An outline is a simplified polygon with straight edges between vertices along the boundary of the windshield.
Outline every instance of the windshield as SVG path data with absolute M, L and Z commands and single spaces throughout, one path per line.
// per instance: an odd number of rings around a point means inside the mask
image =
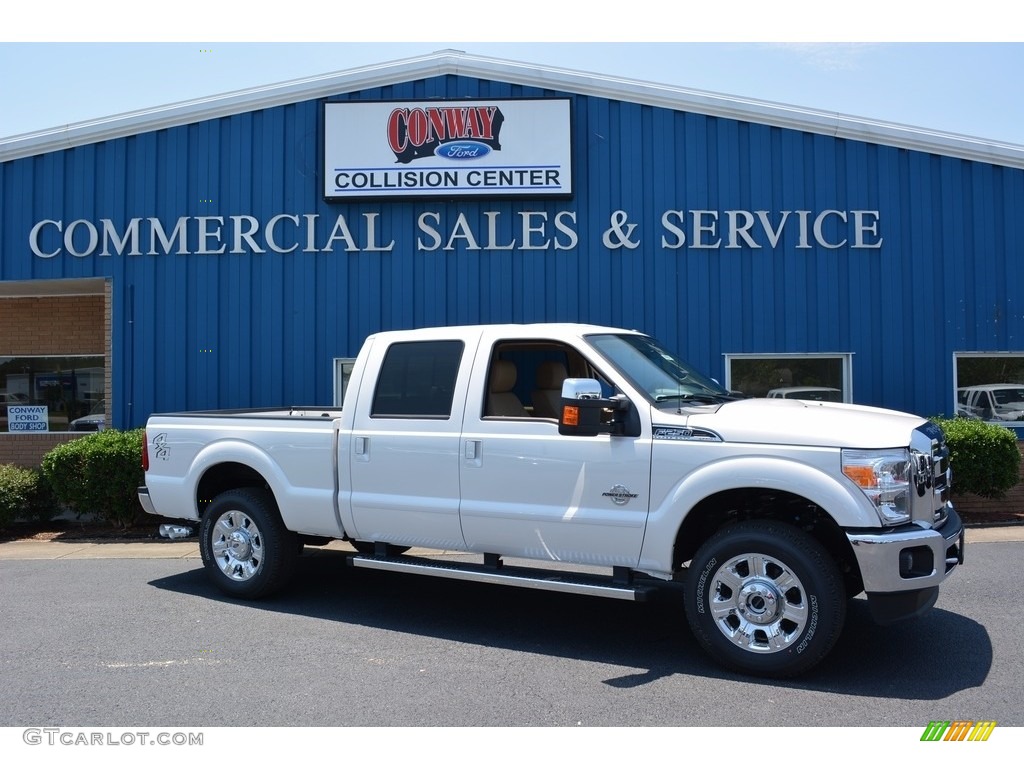
M 1005 389 L 993 390 L 992 394 L 995 401 L 998 406 L 1007 406 L 1011 405 L 1016 406 L 1024 402 L 1024 387 L 1017 389 Z
M 633 334 L 596 334 L 587 336 L 587 340 L 597 349 L 625 376 L 654 402 L 694 400 L 698 402 L 717 403 L 734 399 L 726 390 L 665 349 L 651 337 Z

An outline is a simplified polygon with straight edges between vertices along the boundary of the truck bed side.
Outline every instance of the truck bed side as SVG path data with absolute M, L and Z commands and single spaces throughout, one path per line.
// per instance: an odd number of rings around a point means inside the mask
M 335 507 L 338 473 L 336 465 L 338 427 L 341 415 L 340 408 L 295 408 L 254 411 L 219 411 L 153 415 L 147 423 L 149 467 L 146 478 L 152 505 L 164 516 L 198 521 L 206 505 L 221 491 L 241 486 L 269 487 L 280 509 L 287 510 L 287 528 L 302 533 L 338 537 L 345 535 Z

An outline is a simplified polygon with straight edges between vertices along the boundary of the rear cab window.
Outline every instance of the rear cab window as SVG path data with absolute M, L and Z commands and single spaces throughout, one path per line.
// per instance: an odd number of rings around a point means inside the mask
M 456 382 L 465 346 L 460 340 L 398 342 L 390 345 L 382 362 L 373 397 L 370 418 L 414 418 L 451 419 Z

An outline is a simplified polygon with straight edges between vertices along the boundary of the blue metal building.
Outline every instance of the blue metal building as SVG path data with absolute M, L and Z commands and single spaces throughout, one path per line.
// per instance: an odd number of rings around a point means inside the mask
M 442 52 L 432 55 L 0 141 L 0 300 L 34 285 L 41 292 L 104 283 L 109 311 L 106 407 L 114 427 L 138 426 L 152 411 L 331 403 L 339 387 L 335 378 L 369 333 L 383 329 L 494 322 L 581 321 L 644 329 L 732 388 L 763 395 L 767 389 L 815 385 L 836 388 L 845 400 L 928 414 L 953 413 L 957 387 L 984 375 L 970 366 L 1000 366 L 1011 379 L 1024 373 L 1024 147 L 607 77 Z M 549 99 L 569 105 L 565 133 L 571 153 L 572 193 L 548 196 L 524 194 L 338 197 L 325 194 L 325 103 L 459 103 Z M 0 328 L 0 363 L 9 354 Z

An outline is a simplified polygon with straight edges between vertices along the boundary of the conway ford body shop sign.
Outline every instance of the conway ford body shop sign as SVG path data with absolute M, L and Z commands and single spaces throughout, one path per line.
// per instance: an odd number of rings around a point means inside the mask
M 13 432 L 49 432 L 48 405 L 7 405 L 8 431 Z
M 365 198 L 540 196 L 567 197 L 572 195 L 570 99 L 519 99 L 515 100 L 379 102 L 326 102 L 324 117 L 324 197 L 329 200 Z

